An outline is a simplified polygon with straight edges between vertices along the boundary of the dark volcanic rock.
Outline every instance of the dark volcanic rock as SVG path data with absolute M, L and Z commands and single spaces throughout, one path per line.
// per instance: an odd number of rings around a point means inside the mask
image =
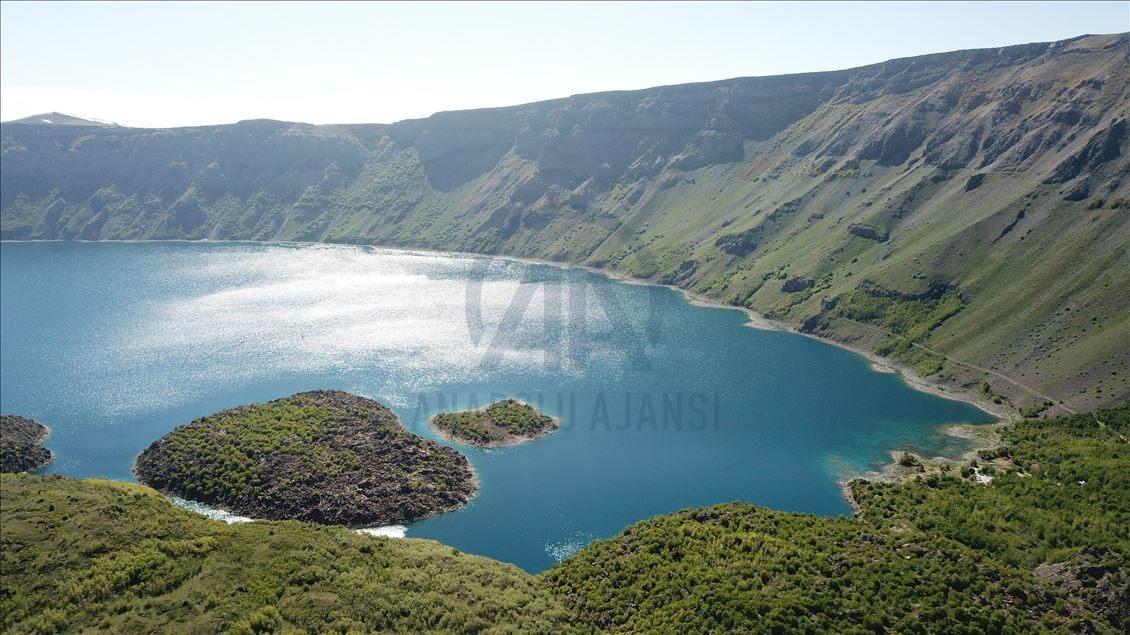
M 1130 620 L 1130 583 L 1122 557 L 1097 547 L 1085 547 L 1082 552 L 1068 561 L 1055 563 L 1042 563 L 1033 570 L 1034 577 L 1055 584 L 1070 595 L 1082 598 L 1115 629 L 1124 631 Z
M 1086 179 L 1082 179 L 1067 190 L 1064 196 L 1064 200 L 1071 201 L 1080 201 L 1089 197 L 1091 191 L 1090 182 Z
M 1086 172 L 1093 172 L 1106 163 L 1122 156 L 1122 149 L 1130 140 L 1130 126 L 1124 118 L 1114 123 L 1106 129 L 1095 134 L 1081 150 L 1059 164 L 1052 175 L 1044 183 L 1060 183 L 1068 181 Z
M 740 257 L 744 257 L 757 249 L 759 232 L 759 228 L 754 228 L 740 233 L 723 235 L 717 238 L 714 244 L 726 253 Z
M 786 293 L 790 293 L 802 291 L 813 287 L 815 283 L 814 279 L 802 277 L 794 277 L 785 281 L 782 287 L 782 291 Z
M 903 123 L 899 123 L 889 130 L 884 130 L 881 134 L 866 145 L 859 154 L 860 159 L 874 159 L 881 165 L 890 166 L 899 165 L 906 161 L 910 154 L 926 139 L 926 132 L 923 128 Z
M 0 415 L 0 472 L 27 472 L 39 470 L 47 466 L 53 459 L 52 453 L 40 445 L 48 435 L 48 429 L 36 421 L 13 415 Z
M 824 322 L 822 313 L 816 313 L 808 316 L 802 321 L 800 329 L 801 333 L 813 333 L 818 330 L 826 328 L 826 323 Z
M 410 522 L 459 508 L 472 498 L 478 486 L 468 460 L 457 451 L 406 431 L 393 412 L 378 402 L 339 391 L 313 391 L 266 403 L 241 406 L 196 420 L 174 430 L 149 446 L 137 459 L 134 470 L 140 481 L 166 492 L 257 518 L 292 519 L 330 524 L 370 525 Z
M 887 241 L 889 237 L 888 233 L 871 226 L 863 224 L 856 224 L 852 223 L 848 229 L 849 233 L 866 239 L 881 242 Z
M 699 263 L 695 260 L 689 259 L 682 261 L 674 270 L 659 278 L 662 284 L 678 286 L 687 281 L 697 270 Z

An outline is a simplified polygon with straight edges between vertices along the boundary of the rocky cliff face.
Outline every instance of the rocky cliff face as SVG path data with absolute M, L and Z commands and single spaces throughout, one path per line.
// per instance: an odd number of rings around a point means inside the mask
M 1018 405 L 1049 400 L 1087 407 L 1130 397 L 1130 350 L 1113 342 L 1130 342 L 1130 298 L 1110 290 L 1129 287 L 1128 38 L 1125 34 L 910 58 L 844 71 L 726 81 L 577 96 L 515 107 L 444 113 L 389 125 L 316 126 L 270 121 L 160 130 L 8 122 L 2 129 L 0 229 L 4 238 L 189 238 L 326 241 L 411 246 L 530 256 L 596 265 L 653 280 L 663 280 L 794 323 L 820 323 L 823 334 L 866 348 L 897 335 L 881 319 L 861 326 L 829 315 L 826 308 L 865 279 L 912 295 L 937 282 L 963 289 L 970 301 L 962 311 L 914 336 L 914 348 L 900 358 L 946 384 L 988 384 L 987 396 L 1013 399 Z M 785 293 L 780 282 L 797 276 L 818 281 L 810 288 Z M 941 368 L 919 346 L 950 357 Z

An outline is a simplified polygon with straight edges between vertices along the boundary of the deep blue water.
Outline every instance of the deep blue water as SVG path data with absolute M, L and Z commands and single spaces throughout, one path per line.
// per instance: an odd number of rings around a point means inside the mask
M 839 477 L 882 464 L 890 447 L 952 453 L 963 449 L 962 441 L 939 433 L 939 424 L 991 420 L 973 407 L 913 391 L 895 375 L 874 372 L 867 361 L 853 353 L 793 334 L 747 328 L 742 312 L 692 306 L 670 289 L 619 283 L 586 271 L 481 257 L 338 246 L 162 243 L 3 243 L 0 247 L 0 410 L 40 420 L 53 429 L 47 445 L 58 457 L 47 472 L 131 480 L 130 464 L 140 449 L 178 425 L 224 408 L 318 388 L 343 388 L 392 406 L 408 429 L 434 439 L 424 420 L 439 410 L 479 406 L 501 397 L 520 397 L 563 419 L 562 429 L 539 441 L 496 450 L 464 449 L 480 477 L 481 491 L 466 509 L 409 526 L 408 533 L 539 571 L 596 537 L 609 537 L 635 521 L 684 508 L 740 499 L 781 510 L 834 514 L 850 512 L 836 484 Z

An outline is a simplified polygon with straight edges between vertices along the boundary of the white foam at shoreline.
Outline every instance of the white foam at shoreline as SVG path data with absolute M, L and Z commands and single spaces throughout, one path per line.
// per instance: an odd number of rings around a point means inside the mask
M 357 529 L 356 532 L 372 536 L 396 538 L 405 538 L 407 531 L 407 527 L 402 525 L 391 525 L 385 526 Z
M 225 510 L 210 507 L 201 503 L 184 499 L 173 497 L 171 502 L 178 507 L 195 512 L 208 518 L 225 522 L 229 524 L 233 524 L 249 522 L 254 522 L 253 518 L 234 514 Z
M 197 513 L 208 518 L 232 524 L 254 522 L 253 518 L 234 514 L 225 510 L 210 507 L 205 504 L 176 497 L 172 497 L 172 501 L 175 506 Z M 407 531 L 407 527 L 403 525 L 389 525 L 356 529 L 357 533 L 373 536 L 395 538 L 405 538 Z

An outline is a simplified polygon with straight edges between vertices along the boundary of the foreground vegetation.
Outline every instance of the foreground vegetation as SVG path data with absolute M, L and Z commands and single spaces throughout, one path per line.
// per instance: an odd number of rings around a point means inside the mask
M 469 444 L 486 447 L 511 445 L 543 436 L 558 426 L 558 420 L 540 413 L 531 405 L 512 399 L 494 402 L 482 409 L 436 414 L 428 422 L 444 435 Z
M 294 519 L 337 524 L 388 524 L 413 521 L 463 506 L 473 495 L 477 487 L 469 462 L 460 452 L 407 432 L 391 411 L 377 402 L 339 391 L 313 391 L 266 403 L 243 406 L 205 417 L 172 431 L 147 448 L 138 458 L 134 469 L 140 481 L 164 491 L 257 518 Z
M 655 517 L 593 544 L 536 578 L 505 564 L 466 555 L 428 540 L 375 538 L 340 529 L 286 521 L 226 525 L 172 507 L 149 488 L 119 483 L 6 474 L 0 486 L 3 533 L 0 627 L 10 633 L 90 630 L 205 632 L 493 631 L 736 632 L 942 632 L 947 633 L 1126 632 L 1130 626 L 1126 558 L 1130 550 L 1130 405 L 1091 414 L 1010 424 L 1002 433 L 1004 445 L 983 452 L 974 463 L 989 484 L 975 482 L 972 467 L 927 473 L 905 484 L 853 481 L 851 491 L 861 510 L 859 518 L 827 517 L 770 511 L 739 502 Z M 907 454 L 909 468 L 921 465 Z
M 547 574 L 547 580 L 584 622 L 603 629 L 628 632 L 908 632 L 927 628 L 932 632 L 1024 632 L 1037 625 L 1056 630 L 1085 610 L 1062 592 L 1041 584 L 1029 574 L 951 540 L 924 532 L 886 532 L 848 518 L 827 518 L 769 511 L 739 502 L 654 518 L 635 525 L 613 539 L 594 543 Z
M 1075 590 L 1115 627 L 1130 633 L 1130 443 L 1130 406 L 1048 420 L 1023 420 L 1007 426 L 1002 433 L 1003 447 L 981 452 L 979 470 L 993 477 L 990 487 L 971 481 L 968 469 L 961 475 L 936 475 L 907 486 L 858 480 L 852 483 L 852 494 L 863 510 L 862 517 L 872 525 L 894 531 L 910 529 L 943 536 Z
M 1130 447 L 1130 406 L 1047 421 L 1024 421 L 1005 428 L 1005 445 L 981 456 L 979 468 L 996 476 L 987 486 L 956 475 L 935 475 L 900 484 L 853 481 L 852 494 L 862 509 L 862 519 L 832 518 L 772 512 L 741 503 L 652 518 L 629 528 L 615 538 L 595 543 L 546 574 L 547 580 L 584 622 L 605 629 L 628 631 L 879 632 L 1027 632 L 1036 631 L 1125 632 L 1130 625 L 1126 558 L 1130 550 Z M 1016 467 L 1006 474 L 986 464 L 1001 457 L 1010 458 Z
M 343 528 L 282 521 L 227 525 L 169 505 L 161 495 L 147 487 L 107 481 L 4 475 L 0 484 L 3 535 L 0 568 L 0 631 L 8 634 L 92 631 L 201 633 L 303 632 L 418 632 L 439 630 L 463 632 L 560 631 L 566 627 L 563 608 L 536 580 L 514 566 L 464 554 L 436 542 L 372 537 Z

